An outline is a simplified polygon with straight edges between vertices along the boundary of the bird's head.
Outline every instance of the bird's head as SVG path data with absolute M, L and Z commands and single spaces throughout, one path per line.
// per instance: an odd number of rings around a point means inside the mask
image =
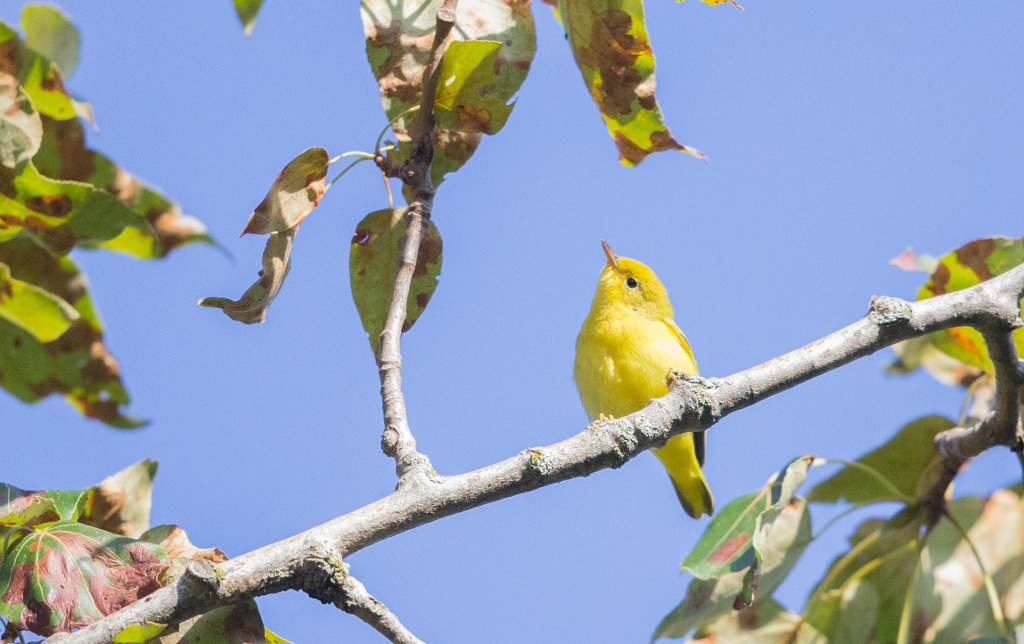
M 642 263 L 633 259 L 617 256 L 607 243 L 602 242 L 607 262 L 600 275 L 595 298 L 594 306 L 625 308 L 637 314 L 659 319 L 673 318 L 673 311 L 666 290 L 652 270 Z

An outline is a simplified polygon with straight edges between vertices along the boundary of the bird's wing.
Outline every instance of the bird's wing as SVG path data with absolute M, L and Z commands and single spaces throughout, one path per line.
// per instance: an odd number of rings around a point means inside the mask
M 696 370 L 697 364 L 687 339 L 684 334 L 675 323 L 672 319 L 665 318 L 664 322 L 670 332 L 688 355 Z M 694 451 L 699 464 L 703 467 L 705 460 L 705 434 L 702 432 L 693 432 Z
M 669 331 L 676 339 L 687 354 L 696 369 L 697 365 L 688 341 L 684 334 L 672 319 L 667 318 L 663 320 Z M 696 376 L 696 370 L 694 374 Z

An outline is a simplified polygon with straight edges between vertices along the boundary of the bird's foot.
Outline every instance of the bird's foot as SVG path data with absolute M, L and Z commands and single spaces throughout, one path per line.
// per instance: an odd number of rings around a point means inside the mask
M 607 415 L 601 413 L 598 418 L 593 421 L 589 426 L 588 424 L 588 429 L 591 429 L 605 422 L 615 420 L 614 416 Z

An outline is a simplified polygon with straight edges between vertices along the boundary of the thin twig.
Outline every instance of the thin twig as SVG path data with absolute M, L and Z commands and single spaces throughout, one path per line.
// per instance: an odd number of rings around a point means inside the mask
M 214 592 L 201 598 L 179 584 L 161 589 L 111 615 L 67 636 L 61 644 L 107 644 L 125 627 L 150 621 L 172 624 L 217 606 L 292 588 L 304 588 L 310 577 L 322 576 L 323 549 L 309 544 L 328 544 L 341 558 L 382 540 L 440 518 L 561 481 L 586 476 L 601 469 L 619 467 L 643 451 L 664 445 L 671 436 L 684 432 L 705 431 L 727 415 L 895 343 L 942 329 L 968 325 L 983 328 L 1011 328 L 1019 318 L 1018 302 L 1024 289 L 1024 264 L 974 287 L 912 303 L 886 298 L 874 300 L 869 315 L 851 325 L 802 348 L 723 379 L 677 378 L 669 392 L 638 412 L 587 429 L 570 438 L 544 448 L 532 448 L 501 462 L 461 475 L 439 478 L 431 485 L 403 486 L 384 498 L 310 530 L 217 565 L 221 581 Z
M 409 426 L 402 388 L 400 338 L 406 319 L 407 301 L 424 231 L 431 214 L 435 189 L 431 176 L 431 166 L 433 158 L 434 100 L 441 59 L 447 49 L 448 37 L 455 22 L 456 0 L 446 0 L 437 12 L 435 36 L 429 59 L 423 74 L 423 88 L 419 110 L 410 128 L 412 153 L 408 161 L 402 166 L 398 175 L 412 190 L 413 196 L 406 217 L 406 230 L 385 324 L 379 339 L 377 361 L 381 386 L 381 393 L 385 428 L 382 437 L 382 451 L 395 459 L 400 485 L 407 481 L 407 474 L 415 472 L 424 473 L 431 470 L 429 459 L 416 451 L 416 442 Z M 377 156 L 377 163 L 387 175 L 389 168 L 383 156 Z
M 366 589 L 363 584 L 349 574 L 342 583 L 343 598 L 335 604 L 346 612 L 360 618 L 395 644 L 425 644 L 405 627 L 394 613 L 389 610 L 387 606 L 371 595 Z

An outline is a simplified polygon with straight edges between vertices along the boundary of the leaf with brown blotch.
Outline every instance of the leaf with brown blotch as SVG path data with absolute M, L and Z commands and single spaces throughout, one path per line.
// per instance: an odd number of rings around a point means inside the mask
M 184 530 L 175 525 L 166 524 L 151 528 L 139 536 L 140 540 L 159 545 L 166 554 L 170 560 L 170 564 L 161 575 L 159 580 L 162 585 L 168 585 L 178 579 L 184 572 L 190 562 L 197 559 L 203 559 L 215 564 L 228 560 L 227 555 L 217 547 L 201 549 L 193 545 Z
M 17 78 L 39 112 L 60 119 L 70 119 L 76 116 L 72 98 L 65 88 L 60 70 L 47 58 L 25 45 L 15 31 L 0 21 L 0 70 Z
M 21 490 L 7 484 L 0 483 L 0 519 L 0 525 L 13 527 L 22 526 L 30 527 L 45 524 L 50 524 L 63 520 L 77 520 L 83 511 L 87 502 L 87 494 L 82 491 L 50 490 L 33 492 Z M 2 559 L 2 548 L 0 548 L 0 559 Z
M 364 329 L 368 332 L 371 345 L 375 354 L 389 306 L 406 228 L 406 208 L 371 212 L 358 224 L 351 243 L 349 263 L 351 289 Z M 409 329 L 422 313 L 436 288 L 442 260 L 442 241 L 435 225 L 428 219 L 419 251 L 407 303 L 406 319 L 403 332 Z
M 134 538 L 138 538 L 148 529 L 152 496 L 152 484 L 158 465 L 155 461 L 145 459 L 105 479 L 98 485 L 88 490 L 88 502 L 80 521 L 112 533 Z
M 585 83 L 604 120 L 606 127 L 618 147 L 620 163 L 632 167 L 654 152 L 665 150 L 678 150 L 706 160 L 700 151 L 677 142 L 663 123 L 661 112 L 655 98 L 654 57 L 648 41 L 642 0 L 558 0 L 556 10 Z
M 513 107 L 496 91 L 498 79 L 496 72 L 501 43 L 493 41 L 457 41 L 450 44 L 441 62 L 435 99 L 437 127 L 469 133 L 474 132 L 495 134 L 503 127 Z
M 501 105 L 500 114 L 482 114 L 475 100 L 467 102 L 462 115 L 447 113 L 440 106 L 434 110 L 438 120 L 434 138 L 434 157 L 431 174 L 435 186 L 440 185 L 446 174 L 455 171 L 467 161 L 481 141 L 481 132 L 496 133 L 511 109 L 509 103 L 525 79 L 536 49 L 534 24 L 529 0 L 462 0 L 457 7 L 456 24 L 449 41 L 496 41 L 501 45 L 493 60 L 493 69 L 486 72 L 495 81 L 477 88 L 478 97 L 492 106 Z M 387 118 L 394 121 L 392 128 L 399 147 L 387 154 L 398 165 L 407 160 L 411 151 L 408 128 L 416 114 L 409 109 L 419 104 L 422 90 L 423 72 L 432 45 L 437 11 L 443 0 L 362 0 L 361 7 L 368 59 L 373 73 L 379 84 L 382 101 Z
M 1024 238 L 992 237 L 974 240 L 940 257 L 928 280 L 918 291 L 916 299 L 920 300 L 973 286 L 1002 273 L 1024 262 Z M 927 336 L 937 348 L 958 360 L 991 373 L 994 367 L 988 355 L 982 334 L 972 327 L 956 327 L 934 332 Z M 1024 358 L 1024 329 L 1015 329 L 1013 335 L 1018 354 Z
M 133 212 L 144 217 L 150 228 L 134 227 L 127 228 L 113 238 L 97 244 L 104 248 L 125 252 L 144 258 L 164 257 L 173 250 L 192 243 L 215 243 L 200 220 L 183 213 L 178 205 L 170 201 L 115 164 L 106 156 L 87 147 L 85 143 L 85 132 L 80 121 L 76 119 L 62 121 L 42 116 L 43 136 L 39 152 L 33 159 L 33 163 L 41 174 L 52 179 L 88 183 L 109 193 Z
M 43 342 L 19 326 L 0 318 L 0 385 L 25 402 L 34 402 L 52 394 L 62 394 L 84 414 L 116 427 L 131 428 L 142 426 L 143 422 L 121 413 L 121 407 L 128 404 L 128 396 L 121 381 L 118 364 L 103 344 L 102 326 L 94 310 L 88 293 L 86 280 L 69 257 L 56 255 L 32 234 L 22 231 L 10 239 L 0 242 L 0 260 L 10 268 L 13 277 L 35 285 L 68 303 L 80 316 L 60 336 L 50 342 Z
M 0 569 L 0 613 L 19 628 L 47 636 L 85 626 L 160 588 L 157 578 L 165 566 L 166 555 L 156 545 L 119 536 L 73 521 L 60 521 L 28 532 L 20 532 L 8 543 Z
M 232 319 L 248 324 L 261 323 L 265 320 L 266 312 L 279 292 L 290 269 L 290 253 L 298 225 L 282 232 L 274 232 L 269 236 L 262 258 L 262 268 L 259 273 L 259 278 L 237 301 L 218 297 L 207 297 L 200 300 L 198 306 L 220 308 Z
M 23 90 L 15 77 L 5 72 L 0 67 L 0 164 L 12 168 L 34 156 L 41 145 L 43 131 L 40 117 L 28 96 Z
M 284 231 L 296 227 L 316 207 L 324 192 L 326 175 L 329 156 L 324 148 L 310 148 L 301 153 L 284 167 L 274 181 L 264 200 L 254 209 L 242 232 L 242 236 L 248 233 L 265 234 Z

